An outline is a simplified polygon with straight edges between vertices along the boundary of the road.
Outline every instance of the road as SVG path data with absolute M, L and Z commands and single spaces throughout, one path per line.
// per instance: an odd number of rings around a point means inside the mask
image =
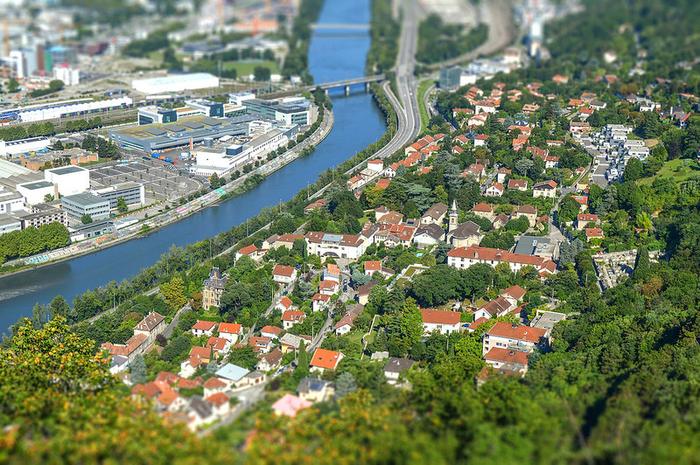
M 488 37 L 486 41 L 474 50 L 445 61 L 428 65 L 429 69 L 438 69 L 444 66 L 450 66 L 465 62 L 470 61 L 481 56 L 486 56 L 497 52 L 512 43 L 516 36 L 516 29 L 512 22 L 512 8 L 509 0 L 490 0 L 479 2 L 478 11 L 480 22 L 489 25 Z

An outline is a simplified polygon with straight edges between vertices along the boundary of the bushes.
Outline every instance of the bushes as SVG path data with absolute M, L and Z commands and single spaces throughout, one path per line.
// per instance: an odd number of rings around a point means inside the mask
M 19 231 L 14 231 L 0 236 L 0 263 L 17 258 L 25 257 L 66 246 L 70 244 L 70 235 L 66 227 L 59 223 L 51 223 L 37 228 L 32 227 Z

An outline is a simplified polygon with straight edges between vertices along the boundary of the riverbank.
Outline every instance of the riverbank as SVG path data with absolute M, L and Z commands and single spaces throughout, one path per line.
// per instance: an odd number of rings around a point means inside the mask
M 3 268 L 10 267 L 9 271 L 0 271 L 0 278 L 33 270 L 103 250 L 156 231 L 175 222 L 180 221 L 204 209 L 216 206 L 220 203 L 242 194 L 257 186 L 263 179 L 300 157 L 308 155 L 307 150 L 312 150 L 329 135 L 334 125 L 333 111 L 324 108 L 322 120 L 315 132 L 286 152 L 246 174 L 220 187 L 173 210 L 169 210 L 123 229 L 112 236 L 104 236 L 91 240 L 78 242 L 67 247 L 36 255 L 10 261 L 3 265 Z M 44 259 L 39 263 L 34 263 L 39 258 Z

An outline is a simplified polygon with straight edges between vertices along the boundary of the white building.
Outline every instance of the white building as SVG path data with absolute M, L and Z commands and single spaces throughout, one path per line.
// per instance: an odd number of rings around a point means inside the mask
M 90 186 L 90 179 L 89 170 L 78 166 L 66 166 L 64 167 L 49 169 L 44 171 L 44 176 L 46 181 L 53 183 L 57 186 L 58 193 L 62 196 L 75 195 L 89 190 Z
M 5 214 L 20 211 L 22 211 L 24 207 L 24 200 L 21 194 L 10 190 L 5 190 L 0 187 L 0 214 Z
M 0 140 L 0 156 L 8 158 L 21 154 L 39 151 L 48 148 L 51 144 L 51 139 L 44 137 L 34 137 L 32 138 L 10 141 Z
M 91 113 L 98 113 L 104 111 L 129 107 L 133 104 L 133 100 L 129 97 L 123 97 L 101 100 L 82 99 L 42 104 L 28 106 L 17 109 L 19 118 L 21 122 L 33 122 L 60 118 L 64 116 L 81 115 L 87 116 Z
M 72 86 L 76 85 L 80 83 L 80 73 L 79 69 L 74 68 L 66 64 L 61 64 L 53 67 L 54 78 L 63 82 L 65 86 Z
M 209 73 L 190 73 L 188 74 L 180 74 L 161 77 L 141 79 L 136 79 L 132 81 L 132 88 L 137 91 L 147 94 L 153 94 L 172 93 L 193 90 L 219 87 L 219 78 Z
M 507 263 L 513 272 L 517 272 L 524 267 L 531 266 L 542 275 L 552 274 L 556 272 L 556 265 L 552 260 L 539 256 L 514 253 L 504 250 L 499 249 L 475 246 L 459 247 L 453 249 L 448 252 L 448 265 L 458 269 L 465 269 L 475 264 L 485 264 L 495 267 L 501 263 Z
M 320 232 L 308 232 L 305 237 L 308 254 L 341 258 L 347 258 L 352 260 L 356 260 L 364 253 L 370 242 L 359 235 L 336 234 Z
M 49 195 L 56 199 L 57 195 L 56 186 L 51 182 L 44 180 L 39 180 L 41 181 L 29 182 L 16 185 L 17 192 L 24 198 L 24 203 L 27 205 L 35 205 L 46 202 L 46 196 Z
M 515 324 L 507 322 L 497 322 L 484 336 L 483 341 L 482 354 L 487 354 L 492 348 L 511 349 L 515 349 L 527 352 L 531 352 L 539 345 L 546 343 L 550 332 L 546 329 Z
M 421 314 L 424 334 L 428 335 L 437 330 L 441 334 L 448 334 L 454 332 L 459 332 L 461 328 L 461 321 L 459 312 L 448 311 L 428 309 L 421 309 Z

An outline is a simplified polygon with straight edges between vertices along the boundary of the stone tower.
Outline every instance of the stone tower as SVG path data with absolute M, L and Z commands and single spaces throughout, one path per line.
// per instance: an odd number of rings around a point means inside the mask
M 448 231 L 453 231 L 458 225 L 458 211 L 456 201 L 457 200 L 453 200 L 452 206 L 449 212 L 449 222 Z

